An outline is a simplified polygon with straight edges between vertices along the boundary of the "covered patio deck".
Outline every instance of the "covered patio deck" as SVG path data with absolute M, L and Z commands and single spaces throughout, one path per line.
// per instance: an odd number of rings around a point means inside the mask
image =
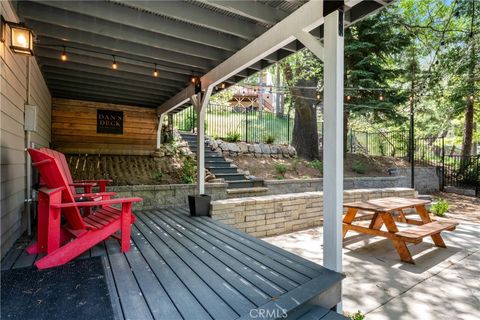
M 101 256 L 112 304 L 116 319 L 222 319 L 255 318 L 262 314 L 271 316 L 265 318 L 278 318 L 285 314 L 292 319 L 335 319 L 343 317 L 329 309 L 340 303 L 340 283 L 343 276 L 312 262 L 207 217 L 190 217 L 186 209 L 180 208 L 139 211 L 135 212 L 137 218 L 132 229 L 132 249 L 124 255 L 120 251 L 119 243 L 111 238 L 82 255 L 78 259 Z M 40 256 L 26 254 L 22 246 L 15 246 L 2 261 L 2 270 L 31 266 Z

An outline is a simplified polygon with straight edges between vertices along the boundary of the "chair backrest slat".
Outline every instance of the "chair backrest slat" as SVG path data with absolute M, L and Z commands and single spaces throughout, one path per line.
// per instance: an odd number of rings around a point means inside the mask
M 69 166 L 67 162 L 64 154 L 60 152 L 47 148 L 41 148 L 40 151 L 44 152 L 49 155 L 55 158 L 58 162 L 65 178 L 69 185 L 74 183 L 74 181 L 71 174 Z M 69 187 L 73 194 L 77 193 L 75 187 L 71 186 Z
M 32 159 L 32 163 L 43 163 L 37 167 L 47 187 L 52 188 L 64 187 L 65 188 L 62 192 L 62 203 L 71 203 L 75 202 L 71 189 L 60 164 L 56 157 L 49 154 L 42 150 L 33 149 L 29 148 L 28 151 Z M 70 228 L 76 230 L 87 228 L 86 227 L 78 207 L 70 207 L 62 209 L 62 212 Z M 46 160 L 50 160 L 50 162 L 44 161 Z

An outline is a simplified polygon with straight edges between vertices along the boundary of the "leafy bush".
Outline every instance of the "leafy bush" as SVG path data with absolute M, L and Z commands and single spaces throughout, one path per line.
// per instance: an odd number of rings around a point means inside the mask
M 356 161 L 352 167 L 353 171 L 359 174 L 365 174 L 366 172 L 366 166 L 364 162 L 360 161 Z
M 309 164 L 310 167 L 317 170 L 319 173 L 323 173 L 323 162 L 319 160 L 316 159 L 316 160 L 311 161 Z
M 185 158 L 185 159 L 183 163 L 182 170 L 182 176 L 181 178 L 184 183 L 190 184 L 194 182 L 195 181 L 196 167 L 196 162 L 193 158 L 189 157 Z
M 446 215 L 445 214 L 448 210 L 449 209 L 449 205 L 447 201 L 444 199 L 439 199 L 438 202 L 435 203 L 431 205 L 430 210 L 434 215 L 442 217 Z
M 266 136 L 265 141 L 266 144 L 273 144 L 275 140 L 275 136 L 271 135 L 267 135 L 269 136 Z
M 287 171 L 287 168 L 285 164 L 277 163 L 274 167 L 277 174 L 278 174 L 283 178 L 284 178 Z
M 236 142 L 240 141 L 240 137 L 241 137 L 240 133 L 236 132 L 228 132 L 227 135 L 224 140 L 228 142 Z
M 156 181 L 160 182 L 163 176 L 163 173 L 159 170 L 153 174 L 153 179 Z
M 352 320 L 363 320 L 365 319 L 365 315 L 360 311 L 358 311 L 354 314 L 352 314 L 348 317 Z

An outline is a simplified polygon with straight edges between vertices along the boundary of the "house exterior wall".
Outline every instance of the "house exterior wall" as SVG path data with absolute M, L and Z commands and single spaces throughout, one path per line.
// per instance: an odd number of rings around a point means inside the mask
M 1 84 L 0 99 L 1 110 L 0 114 L 1 156 L 1 257 L 27 228 L 27 216 L 24 207 L 26 180 L 26 135 L 24 129 L 25 104 L 37 105 L 37 132 L 31 134 L 31 141 L 39 146 L 48 146 L 50 142 L 51 122 L 51 97 L 38 65 L 34 57 L 15 54 L 10 50 L 10 28 L 6 29 L 6 43 L 0 43 L 0 80 Z M 9 1 L 0 1 L 0 13 L 6 20 L 15 22 L 19 20 Z
M 110 154 L 133 155 L 148 155 L 153 153 L 156 148 L 158 117 L 155 109 L 96 102 L 66 99 L 54 98 L 52 102 L 53 107 L 52 116 L 52 143 L 54 148 L 64 153 L 85 154 Z M 97 133 L 97 109 L 123 112 L 123 133 L 119 134 L 107 133 Z

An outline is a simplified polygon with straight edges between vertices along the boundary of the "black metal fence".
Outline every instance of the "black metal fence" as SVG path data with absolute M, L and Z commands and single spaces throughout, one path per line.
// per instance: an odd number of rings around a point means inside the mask
M 469 156 L 449 155 L 444 157 L 443 166 L 443 186 L 451 186 L 464 189 L 474 189 L 476 197 L 480 197 L 480 156 Z
M 212 137 L 225 139 L 229 137 L 236 136 L 239 141 L 252 142 L 263 142 L 283 144 L 289 144 L 292 138 L 293 120 L 289 112 L 280 115 L 267 111 L 259 111 L 253 108 L 232 108 L 231 106 L 213 105 L 207 107 L 205 118 L 205 133 Z M 193 108 L 189 107 L 174 115 L 174 127 L 183 131 L 193 131 L 196 124 L 196 115 Z

